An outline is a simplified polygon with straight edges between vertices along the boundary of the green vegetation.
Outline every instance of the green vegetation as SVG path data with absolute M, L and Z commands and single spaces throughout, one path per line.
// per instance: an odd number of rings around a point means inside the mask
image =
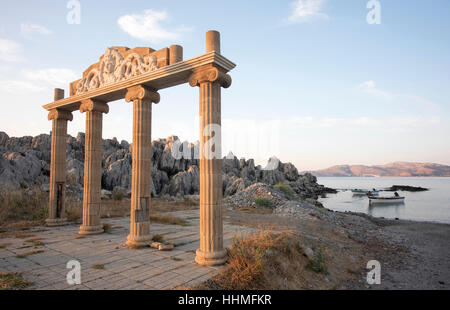
M 264 208 L 270 208 L 272 207 L 272 203 L 271 202 L 268 198 L 260 197 L 258 198 L 256 198 L 255 201 L 256 206 Z
M 125 198 L 125 194 L 122 190 L 116 189 L 114 189 L 112 193 L 112 199 L 117 201 L 121 201 Z
M 162 243 L 164 241 L 163 237 L 164 236 L 160 234 L 156 234 L 152 236 L 152 241 L 154 242 L 158 242 Z
M 294 198 L 295 198 L 295 193 L 293 189 L 287 184 L 282 182 L 281 182 L 277 184 L 273 187 L 278 190 L 285 194 L 287 198 L 291 200 Z
M 306 267 L 311 270 L 317 273 L 319 273 L 328 274 L 328 270 L 327 265 L 324 259 L 321 248 L 316 254 L 314 259 L 309 262 Z

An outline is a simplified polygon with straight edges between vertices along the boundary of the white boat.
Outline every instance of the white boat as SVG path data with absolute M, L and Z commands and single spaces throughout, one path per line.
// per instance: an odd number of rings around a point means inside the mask
M 371 190 L 361 189 L 353 189 L 351 190 L 354 195 L 371 195 L 375 196 L 379 194 L 379 191 L 375 189 Z
M 387 197 L 373 196 L 369 196 L 369 200 L 370 204 L 376 203 L 379 204 L 387 204 L 400 203 L 404 202 L 405 198 L 406 197 L 397 196 Z

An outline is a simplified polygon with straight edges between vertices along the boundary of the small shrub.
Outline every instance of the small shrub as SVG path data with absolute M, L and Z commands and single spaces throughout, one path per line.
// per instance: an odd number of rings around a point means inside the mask
M 321 248 L 317 253 L 314 259 L 309 261 L 309 262 L 306 267 L 311 270 L 317 273 L 319 273 L 328 274 L 328 270 L 327 265 L 324 259 L 323 254 Z
M 125 193 L 123 191 L 118 189 L 114 189 L 112 193 L 112 199 L 118 201 L 122 201 L 125 197 Z
M 261 198 L 256 198 L 255 201 L 256 206 L 266 208 L 271 208 L 272 204 L 270 200 L 268 198 L 260 197 Z
M 104 265 L 102 264 L 96 264 L 92 266 L 92 269 L 101 270 L 105 269 Z
M 164 235 L 159 234 L 155 234 L 154 236 L 153 234 L 152 241 L 154 242 L 158 242 L 162 243 L 164 241 L 163 236 Z
M 103 228 L 104 232 L 110 234 L 112 230 L 112 225 L 108 223 L 103 223 Z
M 295 193 L 291 187 L 288 184 L 281 182 L 277 184 L 276 183 L 275 188 L 285 194 L 288 199 L 291 199 L 295 197 Z

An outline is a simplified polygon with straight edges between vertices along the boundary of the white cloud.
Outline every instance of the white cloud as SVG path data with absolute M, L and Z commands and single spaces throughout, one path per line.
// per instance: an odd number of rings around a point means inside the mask
M 32 24 L 22 23 L 21 26 L 21 34 L 26 37 L 27 37 L 34 34 L 48 35 L 52 33 L 49 29 L 43 26 L 36 24 Z
M 328 19 L 328 15 L 322 12 L 323 8 L 325 4 L 325 0 L 297 0 L 291 3 L 291 5 L 294 8 L 290 16 L 287 20 L 290 23 L 296 23 L 309 22 L 318 19 Z
M 390 93 L 379 89 L 376 86 L 376 85 L 375 81 L 371 80 L 367 81 L 366 81 L 359 85 L 359 88 L 368 93 L 373 94 L 380 96 L 389 101 L 391 101 L 393 98 L 393 94 Z
M 33 92 L 32 93 L 44 91 L 46 88 L 27 81 L 15 80 L 2 80 L 4 81 L 0 81 L 0 92 L 11 93 L 15 94 L 19 93 L 21 94 L 29 92 Z
M 71 82 L 78 78 L 78 74 L 70 69 L 60 68 L 48 68 L 50 69 L 32 70 L 22 70 L 16 79 L 0 80 L 0 93 L 6 93 L 21 94 L 42 92 L 50 90 L 54 87 L 59 87 L 64 88 Z
M 0 61 L 13 62 L 18 62 L 23 61 L 23 59 L 20 55 L 21 49 L 21 45 L 13 41 L 6 39 L 1 39 L 0 37 Z
M 46 83 L 52 86 L 59 86 L 67 84 L 79 78 L 78 74 L 76 72 L 69 69 L 61 68 L 47 68 L 49 69 L 33 70 L 22 70 L 22 75 L 27 79 L 31 81 L 40 82 Z
M 168 21 L 168 14 L 164 11 L 157 11 L 148 9 L 150 10 L 145 10 L 143 14 L 122 15 L 118 20 L 119 27 L 133 37 L 141 40 L 155 43 L 156 42 L 173 40 L 178 39 L 181 33 L 192 30 L 192 28 L 181 26 L 174 30 L 165 29 L 161 22 Z
M 399 100 L 413 102 L 419 105 L 431 107 L 436 107 L 437 105 L 433 102 L 429 100 L 416 95 L 408 94 L 396 93 L 383 90 L 377 88 L 375 81 L 369 80 L 364 82 L 359 85 L 359 89 L 370 94 L 376 95 L 381 97 L 387 101 Z

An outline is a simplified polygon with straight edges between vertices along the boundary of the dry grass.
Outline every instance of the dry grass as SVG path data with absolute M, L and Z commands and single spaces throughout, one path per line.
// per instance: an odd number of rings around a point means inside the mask
M 41 240 L 44 238 L 32 238 L 34 239 L 30 239 L 25 241 L 26 243 L 30 243 L 33 246 L 44 246 L 44 244 Z
M 1 185 L 0 190 L 0 233 L 4 233 L 10 231 L 24 230 L 34 226 L 43 225 L 48 215 L 48 192 L 42 191 L 39 187 L 11 189 Z M 162 198 L 151 198 L 151 213 L 165 212 L 198 209 L 199 205 L 198 201 L 189 199 L 179 200 L 174 200 Z M 124 217 L 130 215 L 130 200 L 126 198 L 116 199 L 102 200 L 100 207 L 100 216 L 103 218 Z M 67 194 L 65 204 L 66 216 L 69 221 L 80 222 L 82 215 L 82 199 Z M 185 221 L 179 219 L 167 217 L 165 218 L 159 218 L 153 217 L 154 222 L 179 225 L 188 225 Z
M 156 214 L 158 215 L 154 215 L 150 216 L 150 221 L 154 223 L 156 223 L 168 225 L 172 225 L 189 226 L 189 225 L 186 219 L 170 216 L 162 215 Z
M 182 200 L 174 200 L 159 198 L 151 198 L 151 207 L 150 214 L 161 212 L 172 212 L 177 211 L 197 209 L 199 208 L 198 201 L 186 199 Z M 109 200 L 102 200 L 100 207 L 100 218 L 110 218 L 130 216 L 130 199 L 117 200 L 111 199 Z M 73 199 L 66 201 L 66 213 L 69 221 L 80 221 L 82 214 L 82 201 L 74 200 Z
M 250 214 L 271 214 L 273 213 L 273 209 L 265 208 L 259 208 L 249 207 L 246 207 L 242 208 L 237 209 L 242 212 L 244 212 Z
M 94 265 L 90 268 L 97 270 L 101 270 L 105 269 L 104 265 L 102 264 L 96 264 Z
M 31 255 L 40 254 L 38 253 L 42 253 L 45 251 L 41 250 L 34 250 L 20 254 L 16 255 L 17 258 L 25 258 Z
M 42 224 L 47 217 L 48 211 L 48 193 L 44 192 L 37 187 L 26 189 L 12 189 L 2 186 L 0 190 L 0 222 L 3 229 L 5 225 L 13 223 L 20 223 L 19 227 L 30 227 L 30 226 Z
M 31 285 L 33 283 L 24 279 L 20 273 L 14 273 L 10 272 L 10 273 L 9 273 L 4 272 L 0 273 L 0 290 L 19 290 L 24 289 Z
M 0 249 L 3 249 L 9 246 L 10 245 L 12 244 L 10 243 L 1 243 L 0 245 Z
M 152 198 L 151 203 L 151 212 L 172 212 L 177 211 L 190 210 L 199 209 L 199 201 L 195 200 L 188 199 L 178 200 L 173 200 L 162 198 Z
M 197 288 L 204 289 L 233 290 L 274 290 L 297 289 L 309 289 L 310 279 L 318 275 L 305 267 L 310 263 L 304 254 L 304 247 L 300 241 L 299 237 L 291 233 L 286 232 L 282 233 L 265 233 L 261 232 L 248 238 L 235 238 L 231 248 L 228 252 L 229 262 L 227 268 L 218 275 L 203 284 Z

